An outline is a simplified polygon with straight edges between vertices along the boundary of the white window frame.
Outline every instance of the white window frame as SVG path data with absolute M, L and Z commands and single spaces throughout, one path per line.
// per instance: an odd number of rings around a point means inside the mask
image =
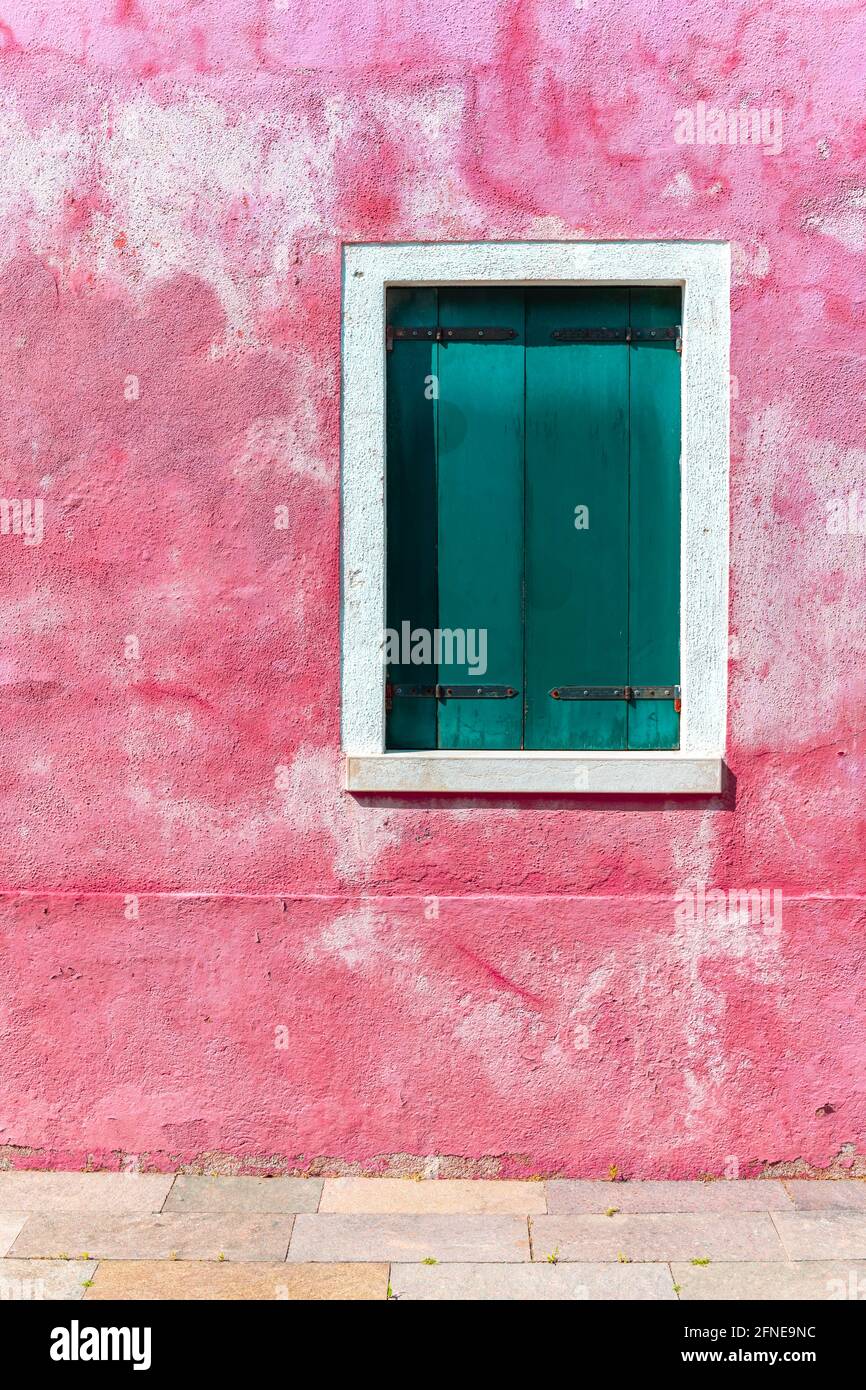
M 730 243 L 715 242 L 562 242 L 346 244 L 343 259 L 342 450 L 342 740 L 346 761 L 346 788 L 354 792 L 503 793 L 717 794 L 722 790 L 725 752 L 728 636 Z M 393 286 L 475 285 L 681 286 L 683 290 L 681 560 L 681 684 L 683 701 L 679 750 L 658 752 L 482 751 L 466 750 L 386 751 L 383 644 L 386 621 L 386 550 L 385 481 L 386 456 L 386 290 Z

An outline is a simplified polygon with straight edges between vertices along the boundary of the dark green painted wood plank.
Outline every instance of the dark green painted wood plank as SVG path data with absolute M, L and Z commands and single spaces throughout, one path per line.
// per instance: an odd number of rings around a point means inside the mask
M 435 344 L 399 340 L 386 355 L 387 413 L 386 514 L 387 548 L 387 627 L 400 635 L 403 622 L 428 631 L 436 625 L 436 405 L 429 382 L 435 370 Z M 429 699 L 396 699 L 386 717 L 386 745 L 393 749 L 436 748 L 436 702 Z M 435 289 L 389 289 L 386 318 L 395 325 L 435 326 L 437 321 L 437 293 Z M 435 666 L 396 663 L 387 668 L 393 683 L 432 684 L 437 680 Z
M 557 327 L 624 326 L 628 323 L 628 290 L 560 288 L 527 291 L 526 596 L 526 748 L 623 749 L 626 745 L 626 705 L 617 701 L 556 701 L 548 693 L 558 685 L 625 683 L 627 671 L 628 351 L 626 344 L 554 345 L 549 333 Z M 588 528 L 576 529 L 575 507 L 588 507 Z
M 631 684 L 680 683 L 680 357 L 671 345 L 640 343 L 630 347 L 630 405 L 631 439 L 630 485 L 629 680 Z M 671 701 L 638 701 L 629 706 L 628 741 L 629 749 L 670 749 L 679 747 L 679 716 Z M 682 322 L 681 293 L 677 287 L 635 288 L 631 292 L 631 326 L 650 327 Z
M 504 344 L 453 343 L 438 347 L 439 402 L 438 457 L 439 532 L 438 554 L 439 624 L 441 629 L 487 631 L 486 671 L 482 674 L 470 672 L 468 662 L 442 661 L 438 674 L 442 683 L 503 684 L 522 690 L 523 652 L 522 609 L 523 561 L 524 372 L 523 291 L 488 288 L 439 289 L 439 326 L 499 326 L 515 328 L 520 336 Z M 513 749 L 521 747 L 522 703 L 520 696 L 507 700 L 452 700 L 438 703 L 438 731 L 440 748 Z

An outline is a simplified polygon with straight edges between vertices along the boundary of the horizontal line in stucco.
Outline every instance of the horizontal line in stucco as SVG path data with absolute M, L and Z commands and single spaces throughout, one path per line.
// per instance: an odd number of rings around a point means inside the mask
M 443 891 L 376 893 L 352 891 L 319 894 L 272 891 L 252 893 L 228 893 L 217 890 L 151 890 L 126 886 L 110 890 L 0 888 L 0 900 L 34 900 L 45 899 L 82 900 L 117 899 L 131 894 L 140 899 L 161 899 L 177 901 L 320 902 L 353 903 L 425 902 L 435 897 L 439 902 L 467 902 L 498 903 L 527 901 L 538 902 L 664 902 L 672 900 L 684 889 L 672 888 L 669 892 L 600 894 L 584 893 L 515 893 L 504 891 L 465 894 Z M 735 883 L 702 881 L 705 889 L 742 892 L 777 888 L 787 903 L 850 902 L 866 902 L 866 893 L 791 893 L 772 881 Z

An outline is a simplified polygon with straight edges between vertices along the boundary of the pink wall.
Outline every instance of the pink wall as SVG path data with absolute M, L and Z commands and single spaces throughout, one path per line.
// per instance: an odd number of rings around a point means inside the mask
M 0 853 L 0 1160 L 27 1167 L 135 1164 L 273 1169 L 415 1167 L 440 1154 L 442 1172 L 688 1175 L 798 1161 L 822 1167 L 864 1151 L 866 536 L 827 531 L 828 500 L 865 493 L 866 11 L 861 3 L 652 4 L 645 0 L 388 0 L 352 6 L 333 0 L 70 1 L 60 9 L 4 0 L 0 28 L 0 494 L 45 500 L 42 544 L 0 535 Z M 726 238 L 734 247 L 730 728 L 731 795 L 717 801 L 356 799 L 340 790 L 338 640 L 340 256 L 345 240 Z M 698 102 L 781 110 L 782 149 L 677 144 L 674 113 Z M 677 921 L 675 894 L 693 884 L 783 891 L 783 928 Z M 277 505 L 289 507 L 289 530 L 272 525 Z

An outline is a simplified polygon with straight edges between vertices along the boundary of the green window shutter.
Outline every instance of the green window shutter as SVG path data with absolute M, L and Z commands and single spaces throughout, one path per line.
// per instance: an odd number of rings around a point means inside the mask
M 556 343 L 551 335 L 556 329 L 628 325 L 628 289 L 558 289 L 527 291 L 526 598 L 526 747 L 532 749 L 625 749 L 628 710 L 623 700 L 555 700 L 549 692 L 560 686 L 625 684 L 627 679 L 628 547 L 628 385 L 629 349 L 626 343 Z
M 387 743 L 392 748 L 515 749 L 665 749 L 679 746 L 679 715 L 672 700 L 554 699 L 549 692 L 560 687 L 676 685 L 679 681 L 680 491 L 680 359 L 672 340 L 625 339 L 626 330 L 669 328 L 682 320 L 679 289 L 547 288 L 531 289 L 474 288 L 388 291 L 388 324 L 431 332 L 428 338 L 393 340 L 387 355 L 387 535 L 388 627 L 398 635 L 419 629 L 442 644 L 438 666 L 434 649 L 425 664 L 392 659 L 388 676 L 397 693 L 388 712 Z M 506 686 L 520 692 L 515 699 L 434 699 L 431 690 L 438 686 Z M 448 341 L 448 330 L 466 328 L 510 328 L 514 336 L 507 342 Z M 557 330 L 614 329 L 609 341 L 556 341 Z M 427 689 L 421 698 L 399 698 L 399 686 Z M 473 634 L 475 653 L 459 648 Z
M 436 624 L 436 533 L 437 529 L 436 456 L 437 402 L 430 387 L 435 369 L 435 343 L 404 341 L 386 356 L 387 419 L 386 514 L 387 540 L 387 628 L 401 639 L 405 630 L 432 629 Z M 436 702 L 430 698 L 394 698 L 386 715 L 386 744 L 393 749 L 419 749 L 436 747 Z M 437 294 L 435 289 L 396 289 L 388 292 L 388 322 L 398 326 L 437 326 Z M 435 685 L 436 667 L 390 662 L 386 670 L 390 684 Z
M 630 348 L 629 651 L 629 683 L 633 685 L 680 684 L 680 356 L 671 344 L 638 340 Z M 679 747 L 679 715 L 672 700 L 636 700 L 628 706 L 628 749 L 670 749 Z M 631 293 L 631 327 L 650 329 L 682 323 L 680 288 L 632 288 Z
M 522 290 L 474 288 L 439 291 L 439 321 L 443 334 L 453 327 L 498 327 L 515 329 L 515 339 L 505 343 L 441 342 L 438 351 L 439 400 L 438 469 L 439 531 L 438 559 L 439 625 L 443 631 L 486 631 L 486 671 L 473 674 L 467 662 L 443 660 L 438 671 L 441 684 L 503 685 L 523 691 L 523 638 L 524 310 Z M 520 696 L 503 699 L 452 699 L 438 702 L 438 747 L 446 749 L 512 749 L 521 747 L 522 701 Z

